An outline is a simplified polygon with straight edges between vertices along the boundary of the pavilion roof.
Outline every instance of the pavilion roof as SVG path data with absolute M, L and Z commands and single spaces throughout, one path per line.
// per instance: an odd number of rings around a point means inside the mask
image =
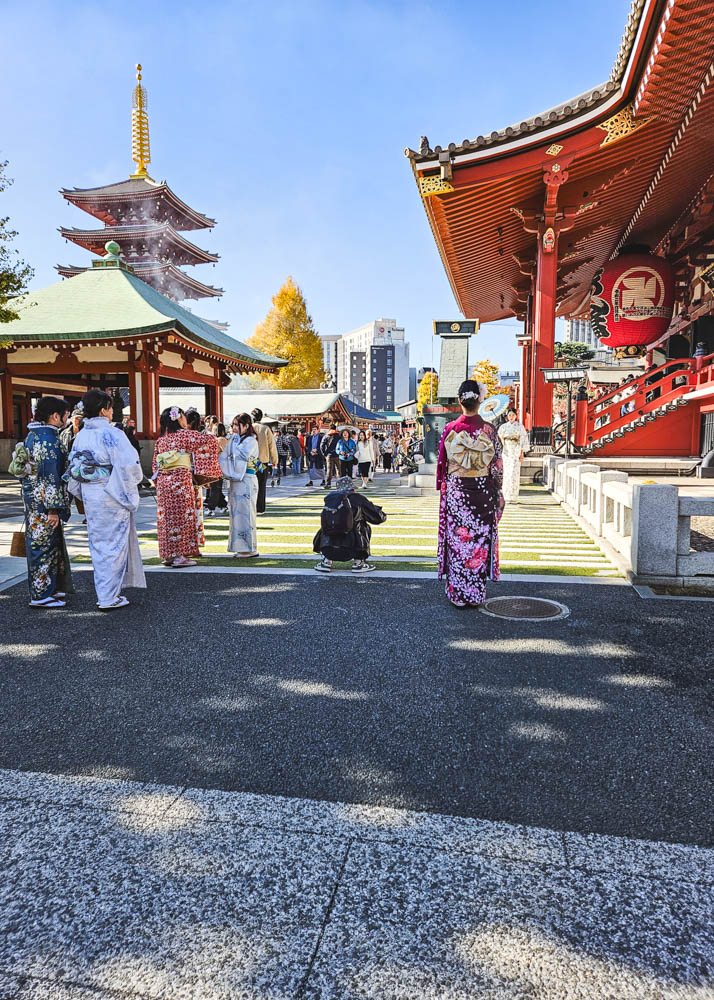
M 711 39 L 714 28 L 714 0 L 635 0 L 613 72 L 606 84 L 523 123 L 465 142 L 431 149 L 425 140 L 418 151 L 407 150 L 428 218 L 457 302 L 464 314 L 486 321 L 524 315 L 536 254 L 535 224 L 543 211 L 546 172 L 555 167 L 565 179 L 558 192 L 558 210 L 569 218 L 559 242 L 558 315 L 573 315 L 585 309 L 594 273 L 628 241 L 661 248 L 668 235 L 686 226 L 687 213 L 709 178 L 714 150 L 714 85 Z
M 177 232 L 169 222 L 123 226 L 107 226 L 102 229 L 83 230 L 76 228 L 60 228 L 59 231 L 64 238 L 98 255 L 103 255 L 106 241 L 119 241 L 126 258 L 133 263 L 134 256 L 147 256 L 152 259 L 161 254 L 171 254 L 174 264 L 193 264 L 219 261 L 219 255 L 211 253 L 196 246 Z
M 188 298 L 195 299 L 210 297 L 220 297 L 223 293 L 223 289 L 204 284 L 177 268 L 172 262 L 150 261 L 133 261 L 131 265 L 136 275 L 151 285 L 163 294 L 167 294 L 180 300 Z M 56 269 L 61 276 L 66 278 L 74 277 L 91 268 L 70 265 L 57 265 Z
M 236 340 L 157 291 L 122 265 L 98 266 L 72 278 L 26 294 L 13 301 L 13 309 L 19 313 L 19 319 L 7 324 L 4 331 L 15 344 L 61 342 L 79 343 L 120 339 L 129 340 L 164 333 L 174 333 L 199 349 L 220 357 L 234 367 L 245 370 L 268 371 L 285 366 L 287 361 L 264 353 Z
M 86 189 L 76 188 L 59 190 L 65 199 L 108 225 L 118 225 L 130 218 L 157 221 L 170 221 L 176 230 L 189 230 L 212 228 L 216 224 L 215 220 L 191 208 L 174 193 L 165 181 L 157 182 L 147 178 L 132 178 L 109 185 Z

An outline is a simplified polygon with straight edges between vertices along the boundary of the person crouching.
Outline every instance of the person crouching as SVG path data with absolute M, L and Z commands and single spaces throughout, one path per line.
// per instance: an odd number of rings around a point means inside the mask
M 383 523 L 387 517 L 383 510 L 361 494 L 355 493 L 352 481 L 348 475 L 337 480 L 336 491 L 326 496 L 321 514 L 321 526 L 314 538 L 313 550 L 322 556 L 321 562 L 314 567 L 318 572 L 331 572 L 333 561 L 345 562 L 353 560 L 352 573 L 368 573 L 376 568 L 367 562 L 370 552 L 371 525 Z

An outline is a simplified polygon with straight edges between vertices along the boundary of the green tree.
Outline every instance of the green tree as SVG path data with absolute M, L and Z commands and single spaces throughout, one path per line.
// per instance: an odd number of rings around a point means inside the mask
M 9 217 L 0 217 L 0 324 L 10 322 L 18 318 L 18 314 L 9 305 L 12 299 L 26 291 L 28 283 L 33 275 L 33 271 L 20 257 L 18 251 L 9 245 L 17 235 L 16 231 L 9 228 Z M 0 161 L 0 194 L 13 182 L 6 174 L 7 161 Z M 8 345 L 11 341 L 0 333 L 0 347 Z
M 594 357 L 594 352 L 587 344 L 580 342 L 556 342 L 554 353 L 556 357 L 560 355 L 566 357 L 569 363 L 575 365 L 582 361 L 590 360 Z
M 279 291 L 272 299 L 272 307 L 263 322 L 258 325 L 253 335 L 246 343 L 260 351 L 289 360 L 289 364 L 273 375 L 262 376 L 261 381 L 279 389 L 294 389 L 317 388 L 325 378 L 322 345 L 316 333 L 301 290 L 289 276 Z
M 417 412 L 421 413 L 424 406 L 438 403 L 438 374 L 430 371 L 425 373 L 423 378 L 419 385 L 417 392 Z
M 498 394 L 500 386 L 499 375 L 499 367 L 488 359 L 477 362 L 473 369 L 471 377 L 481 384 L 485 384 L 487 388 L 487 397 Z

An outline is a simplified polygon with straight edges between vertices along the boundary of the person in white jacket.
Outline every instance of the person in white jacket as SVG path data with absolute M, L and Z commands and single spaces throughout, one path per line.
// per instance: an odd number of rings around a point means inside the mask
M 372 452 L 371 465 L 369 476 L 369 480 L 373 481 L 377 469 L 380 456 L 379 442 L 374 434 L 372 430 L 368 430 L 366 436 Z
M 367 486 L 369 481 L 370 471 L 373 461 L 374 455 L 372 446 L 364 430 L 360 430 L 358 434 L 356 458 L 358 465 L 359 474 L 362 480 L 363 487 Z

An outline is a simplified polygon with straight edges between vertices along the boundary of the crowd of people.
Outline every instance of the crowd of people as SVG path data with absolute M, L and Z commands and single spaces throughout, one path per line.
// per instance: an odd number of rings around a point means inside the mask
M 152 480 L 156 498 L 159 557 L 165 567 L 175 569 L 196 566 L 205 542 L 204 519 L 227 509 L 230 519 L 228 551 L 239 560 L 258 556 L 256 518 L 265 509 L 267 477 L 286 475 L 289 457 L 292 474 L 308 473 L 307 488 L 318 482 L 328 491 L 312 548 L 322 557 L 315 569 L 329 573 L 334 561 L 352 560 L 354 573 L 369 572 L 371 525 L 386 521 L 384 511 L 356 489 L 369 484 L 380 466 L 390 473 L 394 456 L 407 456 L 415 445 L 410 435 L 388 436 L 331 424 L 325 432 L 317 425 L 302 433 L 280 428 L 275 435 L 259 409 L 235 416 L 229 429 L 215 417 L 202 418 L 196 410 L 171 406 L 162 411 L 152 462 Z M 25 509 L 25 538 L 31 606 L 46 608 L 64 607 L 73 587 L 63 528 L 69 517 L 72 502 L 85 517 L 98 608 L 109 611 L 127 606 L 124 588 L 146 586 L 135 520 L 142 485 L 146 486 L 133 420 L 114 421 L 115 401 L 103 390 L 91 388 L 71 414 L 65 399 L 41 396 L 24 442 L 16 446 L 9 470 L 20 480 Z M 439 445 L 437 483 L 440 494 L 438 558 L 449 601 L 460 607 L 483 603 L 486 579 L 498 578 L 497 524 L 506 501 L 517 497 L 519 469 L 527 439 L 513 409 L 498 432 L 477 414 L 485 388 L 468 379 L 458 391 L 463 416 L 447 425 Z M 504 488 L 504 456 L 508 479 Z

